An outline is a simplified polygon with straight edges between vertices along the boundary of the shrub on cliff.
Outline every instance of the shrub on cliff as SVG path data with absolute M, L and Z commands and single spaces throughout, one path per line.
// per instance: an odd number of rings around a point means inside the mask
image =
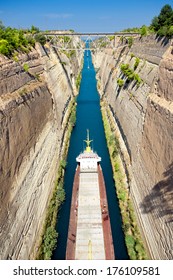
M 136 81 L 137 85 L 139 86 L 141 84 L 142 80 L 138 74 L 134 72 L 134 70 L 129 67 L 129 64 L 121 64 L 120 68 L 122 72 L 126 77 L 128 82 L 133 81 L 133 80 Z M 139 58 L 136 58 L 134 66 L 134 68 L 135 70 L 138 66 L 140 62 Z
M 74 110 L 71 114 L 70 119 L 69 120 L 72 126 L 75 126 L 76 122 L 76 110 Z
M 148 32 L 147 31 L 148 27 L 147 29 L 147 26 L 143 25 L 140 29 L 140 32 L 141 36 L 146 36 Z
M 30 49 L 30 48 L 35 46 L 35 41 L 30 31 L 26 30 L 19 30 L 15 28 L 7 27 L 7 28 L 3 26 L 2 22 L 0 20 L 0 53 L 4 55 L 9 57 L 16 51 L 25 52 L 27 53 Z
M 129 48 L 131 48 L 133 44 L 133 37 L 129 37 L 128 40 L 128 44 Z
M 81 73 L 80 71 L 76 78 L 76 83 L 75 81 L 76 85 L 77 91 L 80 87 L 80 85 L 82 77 Z
M 42 45 L 44 45 L 46 42 L 46 37 L 44 35 L 40 34 L 36 34 L 35 37 L 36 42 L 38 42 Z
M 121 87 L 124 85 L 124 80 L 123 80 L 119 78 L 117 81 L 118 86 Z
M 27 72 L 29 71 L 29 66 L 26 62 L 23 66 L 24 71 Z
M 43 248 L 44 254 L 44 259 L 50 260 L 52 255 L 52 251 L 55 249 L 57 241 L 58 234 L 54 228 L 50 227 L 48 227 L 45 234 L 44 239 L 44 250 Z
M 66 160 L 62 159 L 60 163 L 60 166 L 64 169 L 65 169 L 67 164 Z
M 30 31 L 32 34 L 35 34 L 40 32 L 39 28 L 32 25 Z
M 137 57 L 136 57 L 134 66 L 134 70 L 136 70 L 140 62 L 140 59 Z
M 138 74 L 137 75 L 135 72 L 134 79 L 137 83 L 138 87 L 142 82 L 142 79 L 140 78 Z
M 9 45 L 7 40 L 3 39 L 1 39 L 0 42 L 0 53 L 6 56 L 9 54 Z

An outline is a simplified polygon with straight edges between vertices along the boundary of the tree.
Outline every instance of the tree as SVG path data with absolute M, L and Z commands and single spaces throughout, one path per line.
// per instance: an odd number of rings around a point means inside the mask
M 173 13 L 172 8 L 171 6 L 167 4 L 168 5 L 163 6 L 163 8 L 162 8 L 160 13 L 158 17 L 158 19 L 160 27 L 165 26 L 166 26 L 170 25 Z
M 151 26 L 155 31 L 158 31 L 159 29 L 159 20 L 157 16 L 155 16 L 152 21 Z
M 171 26 L 170 27 L 168 31 L 168 36 L 171 37 L 173 36 L 173 25 Z
M 159 15 L 154 17 L 151 24 L 150 28 L 155 30 L 154 31 L 159 35 L 162 36 L 166 36 L 171 37 L 172 35 L 171 26 L 173 26 L 173 11 L 171 6 L 167 4 L 168 5 L 163 6 L 163 8 L 161 10 Z

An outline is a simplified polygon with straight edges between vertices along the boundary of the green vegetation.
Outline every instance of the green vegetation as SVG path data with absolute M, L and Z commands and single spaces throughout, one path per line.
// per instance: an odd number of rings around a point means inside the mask
M 21 52 L 28 53 L 31 49 L 31 48 L 35 46 L 35 42 L 39 42 L 43 45 L 45 44 L 46 40 L 45 36 L 39 34 L 39 29 L 36 27 L 32 26 L 30 30 L 25 30 L 8 27 L 5 27 L 2 22 L 1 20 L 0 22 L 0 54 L 1 54 L 5 56 L 10 57 L 15 53 L 15 57 L 17 56 L 17 52 Z M 32 36 L 35 34 L 35 37 Z
M 33 75 L 38 81 L 42 81 L 41 80 L 40 74 L 36 73 Z
M 134 70 L 129 67 L 129 64 L 121 64 L 120 68 L 123 74 L 127 77 L 128 81 L 135 79 L 134 78 Z
M 26 62 L 23 66 L 24 71 L 27 72 L 29 71 L 29 66 Z
M 100 45 L 101 48 L 105 48 L 107 46 L 108 42 L 102 42 Z
M 162 7 L 162 8 L 159 15 L 154 17 L 149 27 L 144 25 L 141 27 L 139 27 L 129 28 L 122 31 L 127 32 L 131 32 L 138 33 L 142 36 L 145 36 L 149 34 L 155 33 L 160 36 L 165 36 L 169 38 L 171 38 L 173 35 L 173 11 L 172 7 L 168 4 L 167 4 Z
M 75 50 L 71 50 L 69 53 L 69 57 L 71 57 L 75 55 L 76 53 L 76 51 Z
M 34 38 L 35 38 L 35 41 L 41 43 L 39 44 L 44 45 L 46 42 L 46 37 L 42 34 L 36 34 Z
M 138 87 L 142 82 L 142 80 L 139 75 L 135 73 L 134 75 L 134 79 L 136 82 Z
M 82 77 L 81 72 L 79 72 L 78 76 L 76 78 L 76 88 L 79 89 Z
M 31 34 L 35 34 L 40 32 L 39 28 L 32 25 L 30 31 Z
M 64 61 L 59 62 L 62 64 L 60 65 L 66 65 L 68 64 Z
M 139 75 L 134 72 L 134 70 L 129 67 L 129 64 L 121 64 L 120 68 L 123 74 L 127 77 L 127 81 L 130 81 L 135 80 L 138 86 L 141 84 L 142 80 L 139 76 Z M 136 58 L 134 66 L 134 69 L 136 69 L 139 64 L 140 61 L 139 58 Z
M 68 36 L 64 36 L 64 42 L 66 43 L 70 43 L 71 42 L 71 38 Z
M 158 35 L 170 37 L 173 35 L 173 11 L 171 6 L 167 4 L 168 5 L 163 6 L 163 8 L 161 10 L 159 15 L 154 17 L 151 24 L 151 27 Z
M 13 56 L 13 60 L 16 62 L 20 61 L 19 60 L 16 53 L 14 53 Z
M 69 120 L 72 126 L 75 126 L 76 122 L 76 107 L 75 107 L 70 116 L 70 119 Z
M 136 70 L 140 62 L 140 59 L 137 57 L 136 57 L 134 66 L 134 70 Z
M 66 160 L 62 159 L 60 163 L 60 166 L 64 169 L 65 169 L 67 164 Z
M 76 51 L 75 50 L 65 51 L 67 50 L 62 50 L 62 54 L 63 52 L 69 59 L 75 55 L 76 53 Z
M 135 57 L 136 56 L 132 53 L 130 54 L 131 58 Z
M 118 86 L 121 87 L 124 85 L 124 80 L 119 78 L 117 81 Z
M 25 96 L 23 95 L 27 94 L 27 90 L 28 89 L 24 88 L 19 90 L 19 95 L 21 96 Z
M 138 33 L 142 36 L 145 36 L 151 33 L 152 32 L 151 28 L 146 26 L 147 25 L 143 25 L 142 27 L 126 28 L 128 29 L 123 30 L 123 32 Z
M 114 178 L 116 186 L 116 190 L 122 217 L 124 235 L 125 237 L 125 241 L 128 252 L 129 258 L 133 260 L 140 260 L 147 259 L 146 253 L 137 223 L 136 218 L 130 197 L 129 189 L 126 184 L 125 176 L 119 154 L 120 152 L 120 148 L 118 139 L 115 134 L 115 129 L 114 120 L 109 109 L 103 100 L 101 103 L 101 109 L 106 138 L 110 156 L 113 170 Z
M 58 176 L 53 193 L 52 198 L 51 198 L 47 212 L 46 218 L 44 226 L 42 238 L 40 247 L 37 255 L 37 259 L 50 259 L 52 254 L 52 252 L 55 248 L 57 240 L 58 234 L 55 230 L 57 215 L 61 205 L 65 199 L 65 193 L 63 187 L 63 175 L 64 175 L 62 166 L 60 165 L 59 169 L 58 170 Z
M 140 32 L 141 36 L 146 36 L 148 33 L 148 28 L 144 25 L 140 28 Z
M 53 227 L 48 227 L 46 230 L 46 232 L 44 236 L 44 247 L 43 251 L 45 256 L 45 258 L 43 258 L 48 260 L 51 259 L 52 253 L 52 252 L 56 247 L 56 240 L 58 236 L 58 234 L 55 229 L 51 228 Z
M 112 36 L 108 36 L 109 40 L 111 41 L 115 39 L 115 36 L 113 34 Z
M 128 40 L 128 44 L 129 48 L 131 48 L 133 44 L 133 37 L 129 37 Z
M 56 224 L 57 222 L 57 218 L 58 212 L 61 206 L 65 199 L 65 192 L 63 186 L 64 174 L 67 162 L 66 161 L 67 154 L 69 145 L 70 137 L 73 126 L 71 122 L 69 122 L 71 115 L 76 109 L 76 103 L 74 98 L 70 103 L 69 107 L 67 119 L 68 126 L 68 130 L 66 131 L 64 144 L 63 145 L 63 150 L 62 155 L 57 174 L 57 177 L 51 199 L 50 200 L 44 224 L 41 238 L 39 241 L 39 248 L 37 254 L 36 259 L 48 260 L 51 259 L 52 253 L 56 246 L 58 234 L 55 229 Z
M 28 52 L 33 45 L 24 34 L 24 31 L 10 28 L 11 27 L 5 28 L 5 27 L 0 29 L 0 53 L 6 56 L 11 56 L 15 51 Z

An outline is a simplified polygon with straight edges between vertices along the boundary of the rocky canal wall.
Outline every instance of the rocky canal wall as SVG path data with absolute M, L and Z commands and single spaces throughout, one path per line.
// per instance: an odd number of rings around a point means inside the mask
M 0 259 L 28 259 L 34 257 L 33 250 L 35 243 L 39 238 L 45 217 L 47 206 L 54 186 L 62 150 L 65 131 L 67 125 L 68 105 L 77 92 L 75 84 L 75 80 L 80 69 L 82 60 L 82 56 L 74 53 L 70 56 L 66 54 L 53 49 L 47 44 L 44 48 L 37 44 L 35 48 L 28 54 L 20 54 L 17 59 L 8 59 L 0 56 Z
M 108 105 L 120 132 L 126 148 L 124 155 L 125 161 L 130 174 L 130 191 L 134 204 L 136 212 L 152 258 L 155 259 L 172 259 L 173 255 L 173 245 L 172 236 L 173 230 L 172 213 L 172 201 L 173 193 L 172 189 L 173 179 L 173 116 L 173 96 L 172 92 L 173 84 L 173 49 L 172 42 L 164 38 L 159 38 L 155 36 L 139 38 L 134 39 L 131 47 L 129 47 L 127 41 L 118 39 L 114 43 L 116 48 L 113 50 L 108 47 L 97 52 L 93 53 L 93 61 L 97 72 L 98 88 L 102 98 Z M 122 64 L 128 64 L 128 69 L 131 69 L 134 75 L 128 78 L 127 72 L 123 72 Z

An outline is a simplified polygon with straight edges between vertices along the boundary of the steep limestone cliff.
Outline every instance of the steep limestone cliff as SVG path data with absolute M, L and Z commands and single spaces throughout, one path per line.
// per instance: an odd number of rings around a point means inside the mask
M 172 92 L 173 82 L 173 48 L 170 41 L 163 38 L 161 39 L 151 35 L 150 37 L 136 38 L 131 48 L 120 40 L 116 39 L 115 46 L 115 51 L 109 48 L 93 54 L 93 60 L 98 72 L 97 76 L 98 80 L 98 86 L 101 96 L 107 103 L 114 117 L 126 147 L 126 164 L 130 174 L 131 180 L 129 186 L 141 227 L 145 236 L 151 255 L 153 259 L 172 259 L 173 255 L 173 242 L 172 240 L 173 228 L 172 216 L 173 212 L 172 208 L 173 158 L 173 96 Z M 121 64 L 128 64 L 133 73 L 138 75 L 135 81 L 134 75 L 130 80 L 121 68 Z M 118 79 L 124 80 L 121 86 Z M 139 58 L 137 65 L 135 67 L 136 58 Z
M 29 259 L 32 255 L 32 249 L 41 232 L 47 206 L 54 186 L 57 170 L 61 156 L 62 149 L 66 126 L 66 114 L 68 111 L 69 102 L 76 93 L 75 82 L 75 78 L 80 69 L 81 65 L 82 57 L 74 55 L 71 60 L 64 54 L 56 51 L 48 45 L 43 49 L 39 44 L 27 55 L 20 55 L 18 61 L 14 61 L 9 59 L 0 58 L 0 149 L 0 259 Z M 71 65 L 73 61 L 76 65 L 76 71 Z

